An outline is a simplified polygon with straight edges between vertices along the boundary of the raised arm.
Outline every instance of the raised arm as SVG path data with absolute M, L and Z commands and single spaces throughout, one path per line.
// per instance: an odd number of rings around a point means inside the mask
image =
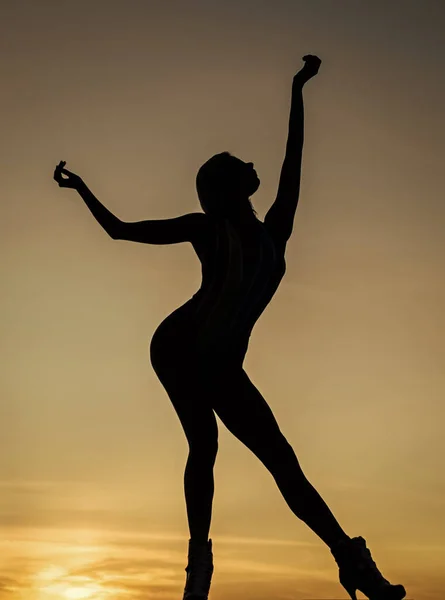
M 190 213 L 175 218 L 156 220 L 148 220 L 137 222 L 124 222 L 114 215 L 97 199 L 79 176 L 64 168 L 65 162 L 61 161 L 54 171 L 54 178 L 61 187 L 75 188 L 93 215 L 110 237 L 116 240 L 125 240 L 158 245 L 179 243 L 187 241 L 193 243 L 201 236 L 207 224 L 205 213 Z M 62 174 L 67 176 L 65 179 Z
M 291 103 L 288 134 L 284 161 L 282 166 L 276 199 L 266 215 L 264 222 L 277 242 L 285 245 L 290 237 L 293 229 L 294 218 L 299 198 L 301 174 L 302 155 L 304 136 L 304 121 L 303 88 L 306 82 L 317 73 L 321 62 L 319 57 L 308 55 L 302 58 L 305 62 L 304 67 L 294 76 L 292 84 Z

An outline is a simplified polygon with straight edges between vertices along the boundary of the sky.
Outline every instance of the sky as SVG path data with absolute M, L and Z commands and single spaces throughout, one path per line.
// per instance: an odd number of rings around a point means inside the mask
M 268 402 L 307 475 L 349 535 L 363 536 L 385 578 L 405 584 L 408 599 L 442 600 L 445 581 L 444 359 L 445 153 L 445 4 L 440 0 L 224 0 L 130 0 L 14 1 L 0 7 L 1 134 L 0 157 L 1 340 L 0 360 L 0 600 L 171 600 L 182 597 L 189 536 L 182 480 L 188 449 L 178 418 L 149 361 L 149 341 L 159 322 L 200 288 L 200 265 L 190 244 L 155 246 L 113 240 L 102 230 L 74 190 L 60 189 L 52 179 L 54 167 L 62 159 L 115 215 L 126 221 L 167 218 L 200 210 L 195 188 L 196 171 L 211 155 L 227 150 L 255 166 L 262 183 L 252 200 L 261 220 L 274 199 L 286 142 L 291 82 L 305 54 L 316 54 L 324 61 L 317 76 L 305 86 L 305 141 L 300 202 L 286 256 L 288 270 L 277 293 L 254 329 L 244 368 Z M 306 600 L 347 598 L 328 548 L 290 511 L 265 467 L 219 422 L 219 452 L 215 468 L 215 495 L 211 533 L 216 561 L 210 598 Z

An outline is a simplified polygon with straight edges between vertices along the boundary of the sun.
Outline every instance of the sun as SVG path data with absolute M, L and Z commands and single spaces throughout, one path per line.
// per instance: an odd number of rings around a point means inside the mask
M 69 600 L 85 600 L 91 598 L 94 592 L 93 590 L 85 588 L 77 587 L 71 587 L 64 591 L 63 597 Z

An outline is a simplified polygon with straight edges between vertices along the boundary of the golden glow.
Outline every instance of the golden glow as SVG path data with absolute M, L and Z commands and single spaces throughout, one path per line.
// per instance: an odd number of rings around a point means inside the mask
M 70 588 L 63 594 L 67 599 L 74 600 L 78 600 L 92 598 L 94 593 L 94 590 L 83 588 Z
M 49 599 L 52 596 L 56 596 L 70 600 L 76 600 L 87 599 L 96 597 L 97 588 L 95 585 L 95 589 L 90 587 L 71 587 L 67 585 L 62 583 L 55 584 L 42 588 L 41 587 L 41 591 L 46 593 Z
M 42 600 L 46 599 L 51 600 L 57 598 L 64 600 L 106 600 L 112 597 L 116 597 L 116 590 L 105 589 L 98 583 L 96 583 L 89 578 L 83 578 L 84 581 L 73 584 L 70 580 L 70 576 L 65 579 L 59 577 L 57 581 L 48 583 L 42 586 L 36 586 L 35 590 L 41 595 Z
M 106 207 L 123 220 L 162 219 L 200 210 L 195 188 L 195 172 L 213 154 L 226 150 L 255 166 L 262 184 L 251 200 L 262 219 L 275 197 L 286 140 L 291 79 L 306 52 L 324 59 L 319 75 L 305 88 L 305 142 L 300 203 L 286 252 L 287 272 L 277 293 L 254 330 L 244 367 L 271 407 L 306 473 L 349 535 L 363 535 L 385 577 L 406 584 L 408 599 L 435 600 L 444 597 L 445 532 L 445 358 L 444 45 L 445 2 L 342 2 L 222 0 L 218 2 L 88 0 L 73 2 L 3 1 L 0 21 L 1 125 L 0 164 L 0 366 L 0 600 L 172 600 L 180 598 L 185 579 L 188 532 L 183 484 L 188 445 L 176 414 L 149 361 L 149 340 L 163 318 L 198 290 L 201 271 L 191 245 L 153 246 L 109 239 L 73 190 L 59 189 L 51 174 L 60 159 L 83 178 Z M 292 514 L 263 465 L 218 420 L 220 449 L 215 468 L 215 497 L 211 531 L 215 555 L 214 597 L 247 600 L 345 598 L 332 557 L 314 533 Z
M 62 600 L 104 600 L 109 597 L 109 593 L 102 588 L 100 584 L 93 581 L 91 577 L 82 577 L 70 575 L 69 569 L 53 565 L 37 573 L 36 578 L 35 591 L 41 594 L 42 600 L 46 598 L 50 600 L 54 598 L 59 598 Z

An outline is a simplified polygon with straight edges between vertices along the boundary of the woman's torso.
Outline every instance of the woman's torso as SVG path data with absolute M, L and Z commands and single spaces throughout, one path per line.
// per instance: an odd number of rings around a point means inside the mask
M 284 250 L 280 250 L 263 223 L 257 220 L 246 223 L 234 223 L 226 219 L 209 219 L 205 233 L 193 245 L 202 266 L 202 282 L 200 288 L 189 301 L 177 309 L 163 321 L 156 332 L 182 339 L 204 355 L 239 355 L 240 361 L 244 358 L 251 332 L 256 322 L 272 298 L 285 272 Z

